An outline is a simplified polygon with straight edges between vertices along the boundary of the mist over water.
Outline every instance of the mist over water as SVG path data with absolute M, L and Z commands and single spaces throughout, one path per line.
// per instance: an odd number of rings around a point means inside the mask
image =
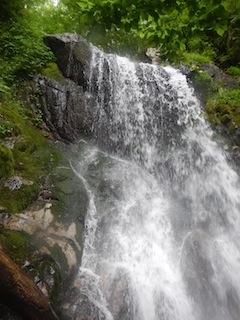
M 79 302 L 73 306 L 76 320 L 85 312 L 81 297 L 87 297 L 91 304 L 93 319 L 120 320 L 231 320 L 240 319 L 240 243 L 239 224 L 240 214 L 239 177 L 228 163 L 224 151 L 220 148 L 212 131 L 206 122 L 199 103 L 185 77 L 178 71 L 170 67 L 163 68 L 147 64 L 135 64 L 127 59 L 112 55 L 106 55 L 94 48 L 88 96 L 88 106 L 95 109 L 93 130 L 96 142 L 100 149 L 83 141 L 79 145 L 79 160 L 72 163 L 73 169 L 84 185 L 88 194 L 89 202 L 85 225 L 85 241 L 81 266 L 75 281 L 76 286 L 79 290 Z

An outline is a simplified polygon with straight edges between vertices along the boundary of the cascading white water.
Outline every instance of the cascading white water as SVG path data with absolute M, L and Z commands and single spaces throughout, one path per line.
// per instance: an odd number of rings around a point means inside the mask
M 239 222 L 240 216 L 239 179 L 236 172 L 228 165 L 224 152 L 220 148 L 214 138 L 214 134 L 207 124 L 201 111 L 200 106 L 185 78 L 180 72 L 170 67 L 163 68 L 146 64 L 135 64 L 126 59 L 111 55 L 106 55 L 94 49 L 88 98 L 90 106 L 95 108 L 95 119 L 93 131 L 98 143 L 107 153 L 100 150 L 84 142 L 80 142 L 81 150 L 78 162 L 71 165 L 84 184 L 89 196 L 89 205 L 86 221 L 85 244 L 81 265 L 75 284 L 82 296 L 87 297 L 91 306 L 91 319 L 122 320 L 233 320 L 240 318 L 240 247 Z M 75 319 L 84 319 L 84 309 L 80 301 L 74 305 Z

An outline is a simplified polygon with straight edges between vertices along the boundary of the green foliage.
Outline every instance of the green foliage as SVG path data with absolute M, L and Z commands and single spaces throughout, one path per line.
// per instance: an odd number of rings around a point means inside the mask
M 5 177 L 5 178 L 11 176 L 14 172 L 14 162 L 13 155 L 10 149 L 2 145 L 0 145 L 0 178 Z
M 61 1 L 57 7 L 52 4 L 50 4 L 46 0 L 44 5 L 38 7 L 36 11 L 36 23 L 45 33 L 52 34 L 67 32 L 76 32 L 83 35 L 89 30 L 88 26 L 85 21 L 82 17 L 77 4 L 76 1 L 70 1 L 64 0 L 66 1 Z
M 192 63 L 192 62 L 201 64 L 206 63 L 210 63 L 212 62 L 212 58 L 208 56 L 195 52 L 186 52 L 183 54 L 183 58 L 182 61 L 188 65 Z
M 240 89 L 231 89 L 219 93 L 213 97 L 209 100 L 206 106 L 206 110 L 208 115 L 210 119 L 215 125 L 218 124 L 224 127 L 225 130 L 229 133 L 234 134 L 240 126 Z
M 33 122 L 37 128 L 39 128 L 43 122 L 43 115 L 41 110 L 37 110 L 37 112 L 33 120 Z
M 77 2 L 82 20 L 86 20 L 89 25 L 101 27 L 107 31 L 113 28 L 118 31 L 118 29 L 123 30 L 129 33 L 131 38 L 134 35 L 146 41 L 150 45 L 158 46 L 161 50 L 162 57 L 166 59 L 176 58 L 180 53 L 185 51 L 188 44 L 193 38 L 200 40 L 205 37 L 207 41 L 208 34 L 213 34 L 215 38 L 222 37 L 228 26 L 229 12 L 222 0 L 195 0 L 190 2 L 185 0 L 173 1 L 162 0 L 158 1 L 143 0 L 127 0 L 123 1 L 115 0 L 107 0 L 103 1 L 93 0 L 84 0 Z M 71 8 L 73 1 L 61 0 L 67 7 Z
M 229 105 L 234 108 L 239 108 L 240 106 L 240 89 L 231 89 L 219 93 L 215 98 L 220 103 L 224 104 Z
M 227 69 L 227 73 L 233 76 L 240 77 L 240 68 L 232 66 Z
M 53 57 L 48 48 L 44 44 L 42 40 L 43 33 L 32 23 L 29 22 L 24 19 L 20 19 L 3 26 L 0 36 L 0 72 L 6 83 L 11 84 L 16 81 L 20 81 L 24 78 L 28 78 L 34 74 L 39 68 L 43 66 Z
M 43 0 L 10 0 L 12 1 L 6 0 L 1 0 L 0 7 L 0 20 L 4 22 L 8 22 L 10 20 L 16 20 L 20 17 L 25 16 L 28 14 L 29 8 L 32 8 L 37 7 L 45 3 L 47 1 Z
M 65 32 L 77 32 L 108 51 L 129 54 L 137 53 L 150 46 L 161 48 L 161 58 L 165 60 L 178 60 L 185 51 L 201 53 L 212 58 L 217 58 L 219 62 L 239 59 L 234 51 L 232 42 L 233 38 L 239 38 L 237 33 L 239 29 L 238 22 L 240 18 L 240 4 L 234 0 L 195 0 L 191 1 L 181 0 L 176 1 L 162 0 L 120 0 L 83 0 L 79 1 L 67 0 L 61 0 L 57 7 L 49 5 L 42 6 L 38 11 L 40 14 L 38 20 L 39 25 L 48 33 Z M 232 40 L 227 44 L 226 38 Z
M 44 0 L 31 1 L 23 0 L 13 0 L 11 1 L 3 0 L 0 5 L 1 6 L 0 15 L 1 19 L 0 24 L 0 94 L 9 94 L 9 88 L 11 88 L 22 82 L 23 79 L 29 79 L 42 67 L 49 61 L 53 59 L 53 55 L 45 45 L 42 40 L 44 33 L 43 28 L 38 23 L 40 16 L 38 10 L 46 1 Z

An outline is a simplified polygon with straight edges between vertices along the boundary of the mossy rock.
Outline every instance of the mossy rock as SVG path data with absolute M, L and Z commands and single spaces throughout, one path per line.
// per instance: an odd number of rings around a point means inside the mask
M 206 106 L 206 110 L 208 117 L 213 124 L 221 126 L 226 133 L 233 136 L 234 140 L 239 143 L 239 139 L 240 117 L 240 89 L 230 89 L 232 90 L 227 90 L 220 93 L 214 96 L 207 102 Z
M 0 112 L 1 116 L 0 123 L 0 137 L 3 138 L 9 136 L 16 136 L 24 132 L 26 121 L 26 120 L 23 107 L 17 102 L 13 100 L 5 100 L 7 101 L 2 101 L 0 104 Z
M 19 266 L 23 268 L 35 281 L 40 282 L 49 282 L 52 286 L 50 290 L 49 289 L 50 298 L 53 303 L 54 304 L 58 302 L 60 294 L 62 282 L 62 277 L 60 268 L 57 263 L 52 252 L 48 254 L 44 253 L 41 249 L 45 246 L 46 249 L 48 246 L 46 242 L 42 241 L 37 241 L 30 236 L 22 232 L 9 230 L 6 230 L 0 227 L 0 243 L 3 248 L 5 253 Z
M 32 254 L 33 248 L 32 248 L 29 236 L 21 232 L 17 231 L 6 230 L 1 227 L 0 228 L 0 243 L 2 246 L 4 250 L 16 263 L 21 266 L 27 260 L 31 260 L 32 258 Z
M 65 79 L 58 67 L 56 63 L 52 62 L 51 62 L 47 64 L 46 67 L 40 70 L 40 73 L 47 77 L 51 79 L 53 79 L 61 83 L 64 83 L 65 81 Z
M 0 190 L 0 205 L 4 207 L 8 212 L 15 213 L 21 212 L 31 203 L 36 199 L 38 192 L 38 187 L 37 183 L 32 185 L 22 185 L 20 189 L 11 191 L 10 189 L 6 187 L 2 187 Z
M 10 176 L 14 173 L 14 161 L 12 151 L 6 147 L 2 145 L 0 145 L 0 178 L 4 177 L 5 178 L 9 177 Z
M 26 130 L 25 134 L 23 134 L 20 141 L 16 142 L 13 152 L 17 170 L 23 173 L 25 178 L 33 180 L 38 182 L 43 175 L 51 171 L 57 164 L 59 162 L 60 156 L 59 152 L 33 127 L 29 126 Z
M 5 101 L 0 104 L 1 119 L 8 122 L 13 129 L 10 138 L 13 142 L 13 147 L 11 150 L 4 146 L 0 146 L 0 178 L 2 177 L 6 178 L 10 176 L 14 173 L 24 179 L 32 181 L 31 185 L 22 184 L 21 189 L 12 191 L 0 184 L 0 206 L 4 207 L 9 212 L 13 213 L 22 211 L 33 201 L 37 198 L 42 179 L 52 171 L 57 165 L 61 157 L 59 152 L 34 126 L 24 112 L 24 111 L 20 104 L 15 101 Z M 1 140 L 4 144 L 4 139 Z

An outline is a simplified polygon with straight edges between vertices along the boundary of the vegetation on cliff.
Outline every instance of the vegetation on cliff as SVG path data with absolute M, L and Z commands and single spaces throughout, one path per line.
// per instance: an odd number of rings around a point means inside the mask
M 67 0 L 59 0 L 56 6 L 52 0 L 25 1 L 27 0 L 11 1 L 3 0 L 1 4 L 0 41 L 0 93 L 11 94 L 24 79 L 31 79 L 35 72 L 42 71 L 45 65 L 50 62 L 44 73 L 56 77 L 56 67 L 53 56 L 42 40 L 44 34 L 49 33 L 75 32 L 80 34 L 105 50 L 138 57 L 151 45 L 158 49 L 160 60 L 175 61 L 178 65 L 181 61 L 189 64 L 193 62 L 202 63 L 210 62 L 218 65 L 233 76 L 239 77 L 239 56 L 238 52 L 240 35 L 240 2 L 235 0 L 214 0 L 188 1 L 184 0 L 176 1 L 162 0 L 158 1 L 140 0 L 135 1 L 131 0 L 108 0 L 104 1 L 90 0 L 77 1 Z M 10 130 L 9 123 L 5 123 L 1 130 Z M 37 115 L 36 122 L 41 122 L 41 114 Z M 237 116 L 235 108 L 232 113 Z M 61 75 L 57 78 L 61 80 Z
M 221 126 L 227 135 L 233 136 L 235 143 L 238 143 L 240 136 L 240 89 L 229 89 L 224 91 L 223 91 L 211 96 L 206 105 L 206 110 L 210 120 L 215 126 Z
M 29 110 L 25 110 L 24 106 L 12 100 L 2 100 L 0 103 L 0 128 L 2 128 L 0 138 L 0 176 L 1 180 L 0 187 L 0 205 L 2 209 L 11 212 L 19 212 L 32 202 L 36 197 L 40 187 L 41 181 L 45 175 L 49 174 L 54 167 L 58 163 L 59 157 L 58 153 L 52 145 L 48 142 L 34 125 L 35 119 L 28 116 Z M 15 173 L 15 177 L 8 181 L 7 178 L 13 175 Z

